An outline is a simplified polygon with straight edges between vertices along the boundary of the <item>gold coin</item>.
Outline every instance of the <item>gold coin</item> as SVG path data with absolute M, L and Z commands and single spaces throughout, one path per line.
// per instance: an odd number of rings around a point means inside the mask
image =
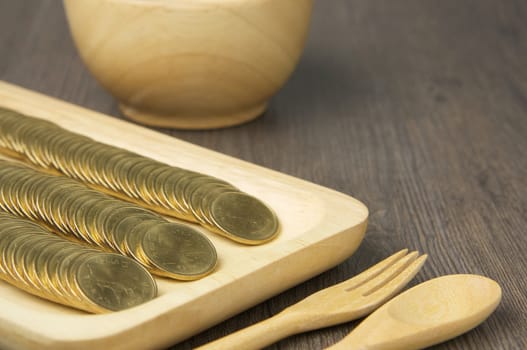
M 80 208 L 76 212 L 74 216 L 74 222 L 77 230 L 84 238 L 88 242 L 102 248 L 106 248 L 105 243 L 104 233 L 99 229 L 100 225 L 98 221 L 100 217 L 100 212 L 104 210 L 107 205 L 113 203 L 114 199 L 110 198 L 100 198 L 92 196 L 81 204 Z
M 44 234 L 41 236 L 43 237 L 41 241 L 34 244 L 31 250 L 25 254 L 23 259 L 24 269 L 26 277 L 32 286 L 37 289 L 42 289 L 43 287 L 40 280 L 38 279 L 36 262 L 38 257 L 40 253 L 43 249 L 48 249 L 47 247 L 54 242 L 61 241 L 60 237 Z
M 192 172 L 186 172 L 184 176 L 183 175 L 175 185 L 174 193 L 167 193 L 170 199 L 174 200 L 179 206 L 183 210 L 181 211 L 187 215 L 193 216 L 190 211 L 184 200 L 184 191 L 185 187 L 189 185 L 194 179 L 201 177 L 201 174 L 196 173 Z
M 110 189 L 114 191 L 119 191 L 121 186 L 120 180 L 118 179 L 119 173 L 116 173 L 115 165 L 119 163 L 128 159 L 129 155 L 121 149 L 117 148 L 109 150 L 107 146 L 104 150 L 104 153 L 100 152 L 99 156 L 103 156 L 98 159 L 95 159 L 95 167 L 99 170 L 101 182 L 101 185 Z
M 1 265 L 2 269 L 2 273 L 6 275 L 10 275 L 9 267 L 8 266 L 8 262 L 10 261 L 8 247 L 17 236 L 16 232 L 11 230 L 7 231 L 3 230 L 2 234 L 0 236 L 0 255 L 2 264 Z
M 140 199 L 139 192 L 135 188 L 135 182 L 137 181 L 138 175 L 144 167 L 151 165 L 151 161 L 144 159 L 138 159 L 128 170 L 125 177 L 123 182 L 122 180 L 122 188 L 125 193 L 132 198 Z M 122 173 L 121 176 L 122 179 Z
M 167 169 L 167 171 L 160 173 L 154 183 L 155 195 L 157 199 L 161 202 L 164 207 L 174 210 L 177 216 L 183 217 L 187 213 L 184 213 L 183 208 L 177 201 L 175 196 L 176 186 L 178 182 L 181 178 L 185 176 L 186 172 L 180 169 Z
M 239 191 L 234 191 L 230 188 L 222 187 L 217 187 L 210 190 L 205 194 L 200 202 L 200 210 L 203 215 L 203 219 L 205 219 L 204 225 L 214 232 L 222 234 L 221 230 L 214 225 L 216 225 L 212 219 L 211 209 L 212 203 L 218 196 L 224 193 L 237 192 Z
M 39 181 L 38 186 L 34 188 L 34 193 L 32 193 L 33 198 L 31 203 L 33 207 L 40 219 L 45 220 L 46 215 L 45 211 L 46 201 L 47 201 L 49 192 L 54 191 L 56 183 L 52 177 L 44 175 L 43 177 L 44 179 L 43 181 Z
M 10 279 L 16 280 L 21 284 L 25 285 L 24 281 L 18 280 L 16 269 L 19 264 L 19 261 L 15 261 L 15 253 L 19 246 L 24 244 L 27 239 L 26 233 L 28 232 L 27 228 L 18 228 L 18 234 L 11 239 L 8 243 L 3 246 L 2 256 L 2 260 L 5 269 Z
M 139 264 L 127 258 L 117 254 L 101 253 L 94 255 L 83 261 L 75 273 L 75 281 L 84 297 L 98 307 L 103 311 L 118 311 L 139 305 L 152 299 L 157 295 L 157 287 L 155 282 L 151 275 Z
M 52 128 L 46 128 L 47 136 L 40 138 L 35 140 L 38 151 L 41 157 L 41 163 L 45 169 L 54 168 L 52 162 L 52 155 L 50 146 L 54 143 L 59 139 L 59 135 L 62 134 L 60 129 L 57 127 Z
M 38 208 L 38 191 L 42 188 L 49 182 L 49 178 L 45 176 L 35 177 L 37 176 L 31 178 L 28 182 L 30 183 L 26 192 L 26 196 L 23 200 L 24 204 L 28 209 L 31 213 L 31 217 L 33 217 L 37 219 L 41 217 Z
M 12 255 L 13 266 L 13 270 L 16 274 L 16 278 L 24 283 L 29 287 L 35 287 L 30 279 L 30 274 L 28 270 L 28 266 L 25 261 L 36 252 L 32 249 L 40 242 L 47 242 L 47 235 L 43 234 L 39 234 L 37 230 L 33 230 L 28 232 L 29 234 L 25 235 L 21 244 L 13 250 Z
M 147 178 L 143 188 L 141 190 L 141 195 L 144 201 L 150 204 L 157 206 L 164 206 L 168 208 L 161 200 L 156 192 L 155 183 L 157 181 L 158 177 L 168 170 L 169 172 L 172 168 L 162 164 L 159 164 L 150 174 Z
M 140 218 L 141 220 L 148 219 L 156 219 L 164 221 L 164 219 L 153 213 L 148 211 L 145 209 L 134 206 L 124 206 L 120 205 L 119 207 L 112 208 L 108 214 L 102 213 L 100 222 L 104 228 L 106 233 L 105 237 L 109 246 L 120 252 L 120 242 L 123 241 L 123 236 L 127 234 L 127 231 L 121 232 L 119 231 L 121 222 L 126 219 L 131 217 Z
M 76 178 L 76 174 L 73 170 L 73 161 L 76 157 L 76 151 L 86 145 L 86 141 L 81 138 L 72 137 L 67 144 L 67 148 L 61 151 L 60 157 L 57 158 L 57 161 L 60 162 L 59 168 L 65 175 Z
M 203 210 L 203 201 L 207 194 L 221 191 L 230 191 L 235 189 L 231 186 L 225 185 L 219 185 L 215 183 L 208 183 L 199 187 L 194 191 L 190 195 L 190 201 L 189 205 L 192 212 L 195 218 L 203 225 L 213 225 L 212 221 L 208 219 Z
M 106 174 L 105 175 L 112 184 L 111 189 L 117 192 L 124 193 L 123 182 L 130 167 L 134 165 L 133 155 L 121 149 L 109 149 L 105 144 L 104 153 L 101 150 L 101 157 L 96 164 L 97 169 L 101 169 L 100 172 Z M 106 157 L 106 153 L 107 151 L 114 155 L 110 158 Z
M 72 304 L 81 308 L 85 303 L 81 294 L 75 288 L 71 280 L 70 269 L 74 269 L 77 261 L 85 261 L 89 256 L 94 255 L 103 254 L 100 252 L 89 248 L 83 247 L 71 242 L 69 247 L 65 248 L 60 252 L 54 255 L 53 258 L 55 262 L 48 266 L 50 276 L 53 284 L 61 293 L 61 294 L 66 296 L 67 302 L 70 306 Z
M 184 207 L 186 212 L 192 213 L 191 208 L 190 201 L 191 193 L 197 188 L 214 180 L 208 176 L 202 175 L 198 175 L 192 178 L 181 186 L 180 193 L 181 200 L 183 208 Z
M 212 201 L 210 210 L 211 218 L 217 227 L 234 240 L 247 244 L 260 244 L 268 241 L 272 239 L 277 235 L 279 226 L 278 221 L 274 213 L 264 204 L 256 198 L 241 192 L 227 192 L 221 194 Z
M 16 166 L 12 168 L 3 168 L 0 172 L 0 202 L 1 200 L 0 206 L 6 211 L 11 212 L 11 197 L 10 193 L 12 188 L 12 183 L 16 182 L 20 176 L 19 170 Z M 0 165 L 4 165 L 3 162 L 0 162 Z
M 76 233 L 74 229 L 75 225 L 73 221 L 72 221 L 74 217 L 71 210 L 74 203 L 77 199 L 80 203 L 80 198 L 86 198 L 86 194 L 91 194 L 90 190 L 86 189 L 79 189 L 73 185 L 71 186 L 64 186 L 53 201 L 51 209 L 55 226 L 63 232 L 69 232 L 75 236 Z M 72 191 L 75 190 L 75 196 L 72 196 L 70 191 Z
M 56 195 L 60 195 L 62 188 L 63 183 L 61 182 L 59 178 L 51 178 L 49 183 L 49 187 L 44 189 L 40 189 L 41 197 L 40 196 L 41 201 L 39 203 L 39 212 L 41 213 L 41 217 L 46 223 L 53 224 L 52 208 L 54 204 L 54 199 Z
M 87 182 L 91 184 L 101 184 L 101 180 L 99 177 L 99 171 L 92 165 L 95 160 L 100 158 L 101 150 L 104 150 L 104 144 L 96 143 L 87 149 L 79 160 L 79 164 L 80 170 L 79 170 L 82 174 L 82 178 Z
M 20 173 L 20 176 L 13 176 L 11 179 L 14 181 L 9 183 L 9 187 L 6 190 L 4 194 L 6 199 L 7 204 L 15 214 L 21 216 L 25 216 L 25 213 L 19 201 L 19 190 L 22 184 L 30 178 L 30 174 Z
M 124 250 L 126 251 L 127 255 L 133 258 L 137 261 L 139 261 L 144 265 L 150 268 L 153 267 L 139 254 L 141 248 L 140 244 L 147 230 L 153 226 L 159 224 L 159 220 L 155 219 L 147 219 L 143 220 L 125 234 L 124 239 Z
M 63 230 L 62 221 L 63 216 L 62 207 L 60 204 L 67 200 L 68 197 L 71 197 L 71 193 L 75 193 L 78 194 L 78 191 L 83 189 L 77 183 L 67 182 L 57 184 L 57 186 L 54 190 L 49 192 L 48 197 L 46 201 L 47 205 L 43 208 L 46 213 L 47 222 L 56 227 Z
M 53 283 L 53 280 L 56 267 L 59 261 L 55 258 L 61 251 L 70 247 L 71 243 L 65 240 L 50 243 L 44 250 L 40 252 L 36 258 L 37 274 L 39 283 L 44 286 L 44 289 L 48 291 L 63 303 L 67 304 L 68 300 L 68 295 L 65 295 L 58 286 Z
M 135 250 L 131 251 L 136 248 L 139 243 L 134 243 L 132 238 L 140 240 L 146 229 L 152 224 L 159 223 L 158 219 L 149 214 L 144 213 L 142 214 L 136 214 L 127 217 L 115 224 L 118 225 L 111 234 L 113 242 L 115 243 L 117 249 L 120 253 L 136 259 Z M 138 261 L 145 263 L 141 260 L 135 259 Z M 143 231 L 140 230 L 144 227 Z
M 54 134 L 47 128 L 35 128 L 30 134 L 26 134 L 24 137 L 28 151 L 27 156 L 33 163 L 44 168 L 49 168 L 49 157 L 45 157 L 48 155 L 44 151 L 42 144 L 50 143 L 54 136 Z
M 141 199 L 143 201 L 148 204 L 153 204 L 155 203 L 150 196 L 146 196 L 145 193 L 148 192 L 147 184 L 150 177 L 154 175 L 154 171 L 159 168 L 159 164 L 153 162 L 148 164 L 141 168 L 136 172 L 134 180 L 129 183 L 131 191 L 137 194 L 137 198 Z
M 68 148 L 72 142 L 78 141 L 78 136 L 68 132 L 58 133 L 51 143 L 45 146 L 50 157 L 50 165 L 59 170 L 62 171 L 64 150 Z
M 146 258 L 151 265 L 155 267 L 157 273 L 164 276 L 187 280 L 192 280 L 200 278 L 212 272 L 216 265 L 217 259 L 217 253 L 212 243 L 203 235 L 199 232 L 187 226 L 174 223 L 162 223 L 151 226 L 144 235 L 139 245 L 141 254 Z
M 96 232 L 104 241 L 107 247 L 112 247 L 112 242 L 113 240 L 112 233 L 107 226 L 108 220 L 119 216 L 118 213 L 120 209 L 133 207 L 132 205 L 125 202 L 120 201 L 112 199 L 108 199 L 107 201 L 104 201 L 104 205 L 101 207 L 97 206 L 97 210 L 94 214 L 94 218 L 92 222 L 91 230 Z M 142 209 L 135 207 L 139 211 Z
M 15 190 L 15 194 L 14 199 L 17 203 L 17 205 L 21 210 L 24 214 L 24 216 L 33 220 L 37 219 L 36 213 L 34 212 L 29 200 L 31 195 L 31 188 L 34 183 L 33 177 L 30 177 L 19 186 Z
M 61 289 L 66 290 L 71 297 L 71 301 L 79 308 L 91 311 L 90 303 L 84 300 L 84 296 L 79 290 L 75 282 L 75 274 L 81 264 L 89 257 L 101 253 L 99 252 L 88 248 L 78 249 L 75 253 L 69 255 L 67 258 L 62 261 L 58 267 L 59 270 Z M 93 311 L 97 313 L 97 310 Z
M 78 179 L 84 182 L 88 182 L 89 184 L 89 179 L 86 175 L 84 169 L 83 162 L 87 152 L 93 148 L 93 144 L 84 142 L 67 154 L 70 155 L 66 159 L 66 164 L 69 169 L 70 173 L 72 174 L 71 177 Z

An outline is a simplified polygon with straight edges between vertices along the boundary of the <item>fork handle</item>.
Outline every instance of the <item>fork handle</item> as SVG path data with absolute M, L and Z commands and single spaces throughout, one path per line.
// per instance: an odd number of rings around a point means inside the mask
M 228 350 L 237 349 L 252 350 L 261 349 L 265 347 L 289 336 L 297 333 L 301 330 L 298 326 L 298 319 L 293 313 L 283 312 L 272 317 L 255 324 L 200 347 L 195 350 Z

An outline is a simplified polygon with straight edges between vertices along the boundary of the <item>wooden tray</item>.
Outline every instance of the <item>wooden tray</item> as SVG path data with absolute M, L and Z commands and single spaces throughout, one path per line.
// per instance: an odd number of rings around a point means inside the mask
M 123 311 L 104 315 L 90 315 L 45 301 L 20 291 L 0 281 L 0 348 L 39 348 L 60 349 L 64 348 L 87 349 L 107 348 L 128 350 L 167 347 L 193 335 L 342 262 L 356 250 L 362 240 L 366 227 L 368 212 L 363 204 L 351 197 L 317 185 L 202 148 L 153 131 L 30 91 L 0 81 L 0 105 L 55 122 L 63 127 L 91 137 L 96 140 L 122 147 L 164 162 L 220 177 L 268 203 L 277 213 L 282 225 L 280 237 L 265 245 L 253 247 L 243 246 L 214 235 L 209 234 L 218 251 L 220 267 L 211 275 L 195 282 L 178 282 L 157 278 L 160 296 L 144 305 Z

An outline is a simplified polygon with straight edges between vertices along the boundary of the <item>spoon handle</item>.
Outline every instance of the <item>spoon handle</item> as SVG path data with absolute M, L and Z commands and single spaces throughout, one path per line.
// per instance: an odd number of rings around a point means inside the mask
M 297 327 L 298 321 L 293 313 L 283 312 L 260 322 L 212 342 L 200 347 L 195 350 L 221 350 L 244 349 L 244 350 L 259 349 L 274 343 L 298 332 Z

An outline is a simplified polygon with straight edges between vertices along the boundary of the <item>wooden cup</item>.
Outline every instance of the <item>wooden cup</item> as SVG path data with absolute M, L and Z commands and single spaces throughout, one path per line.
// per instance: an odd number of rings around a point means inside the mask
M 83 60 L 93 74 L 106 89 L 119 100 L 120 107 L 124 114 L 134 120 L 147 125 L 188 129 L 206 129 L 232 126 L 252 120 L 263 113 L 271 96 L 284 84 L 296 65 L 303 49 L 312 9 L 312 0 L 63 0 L 72 35 Z

